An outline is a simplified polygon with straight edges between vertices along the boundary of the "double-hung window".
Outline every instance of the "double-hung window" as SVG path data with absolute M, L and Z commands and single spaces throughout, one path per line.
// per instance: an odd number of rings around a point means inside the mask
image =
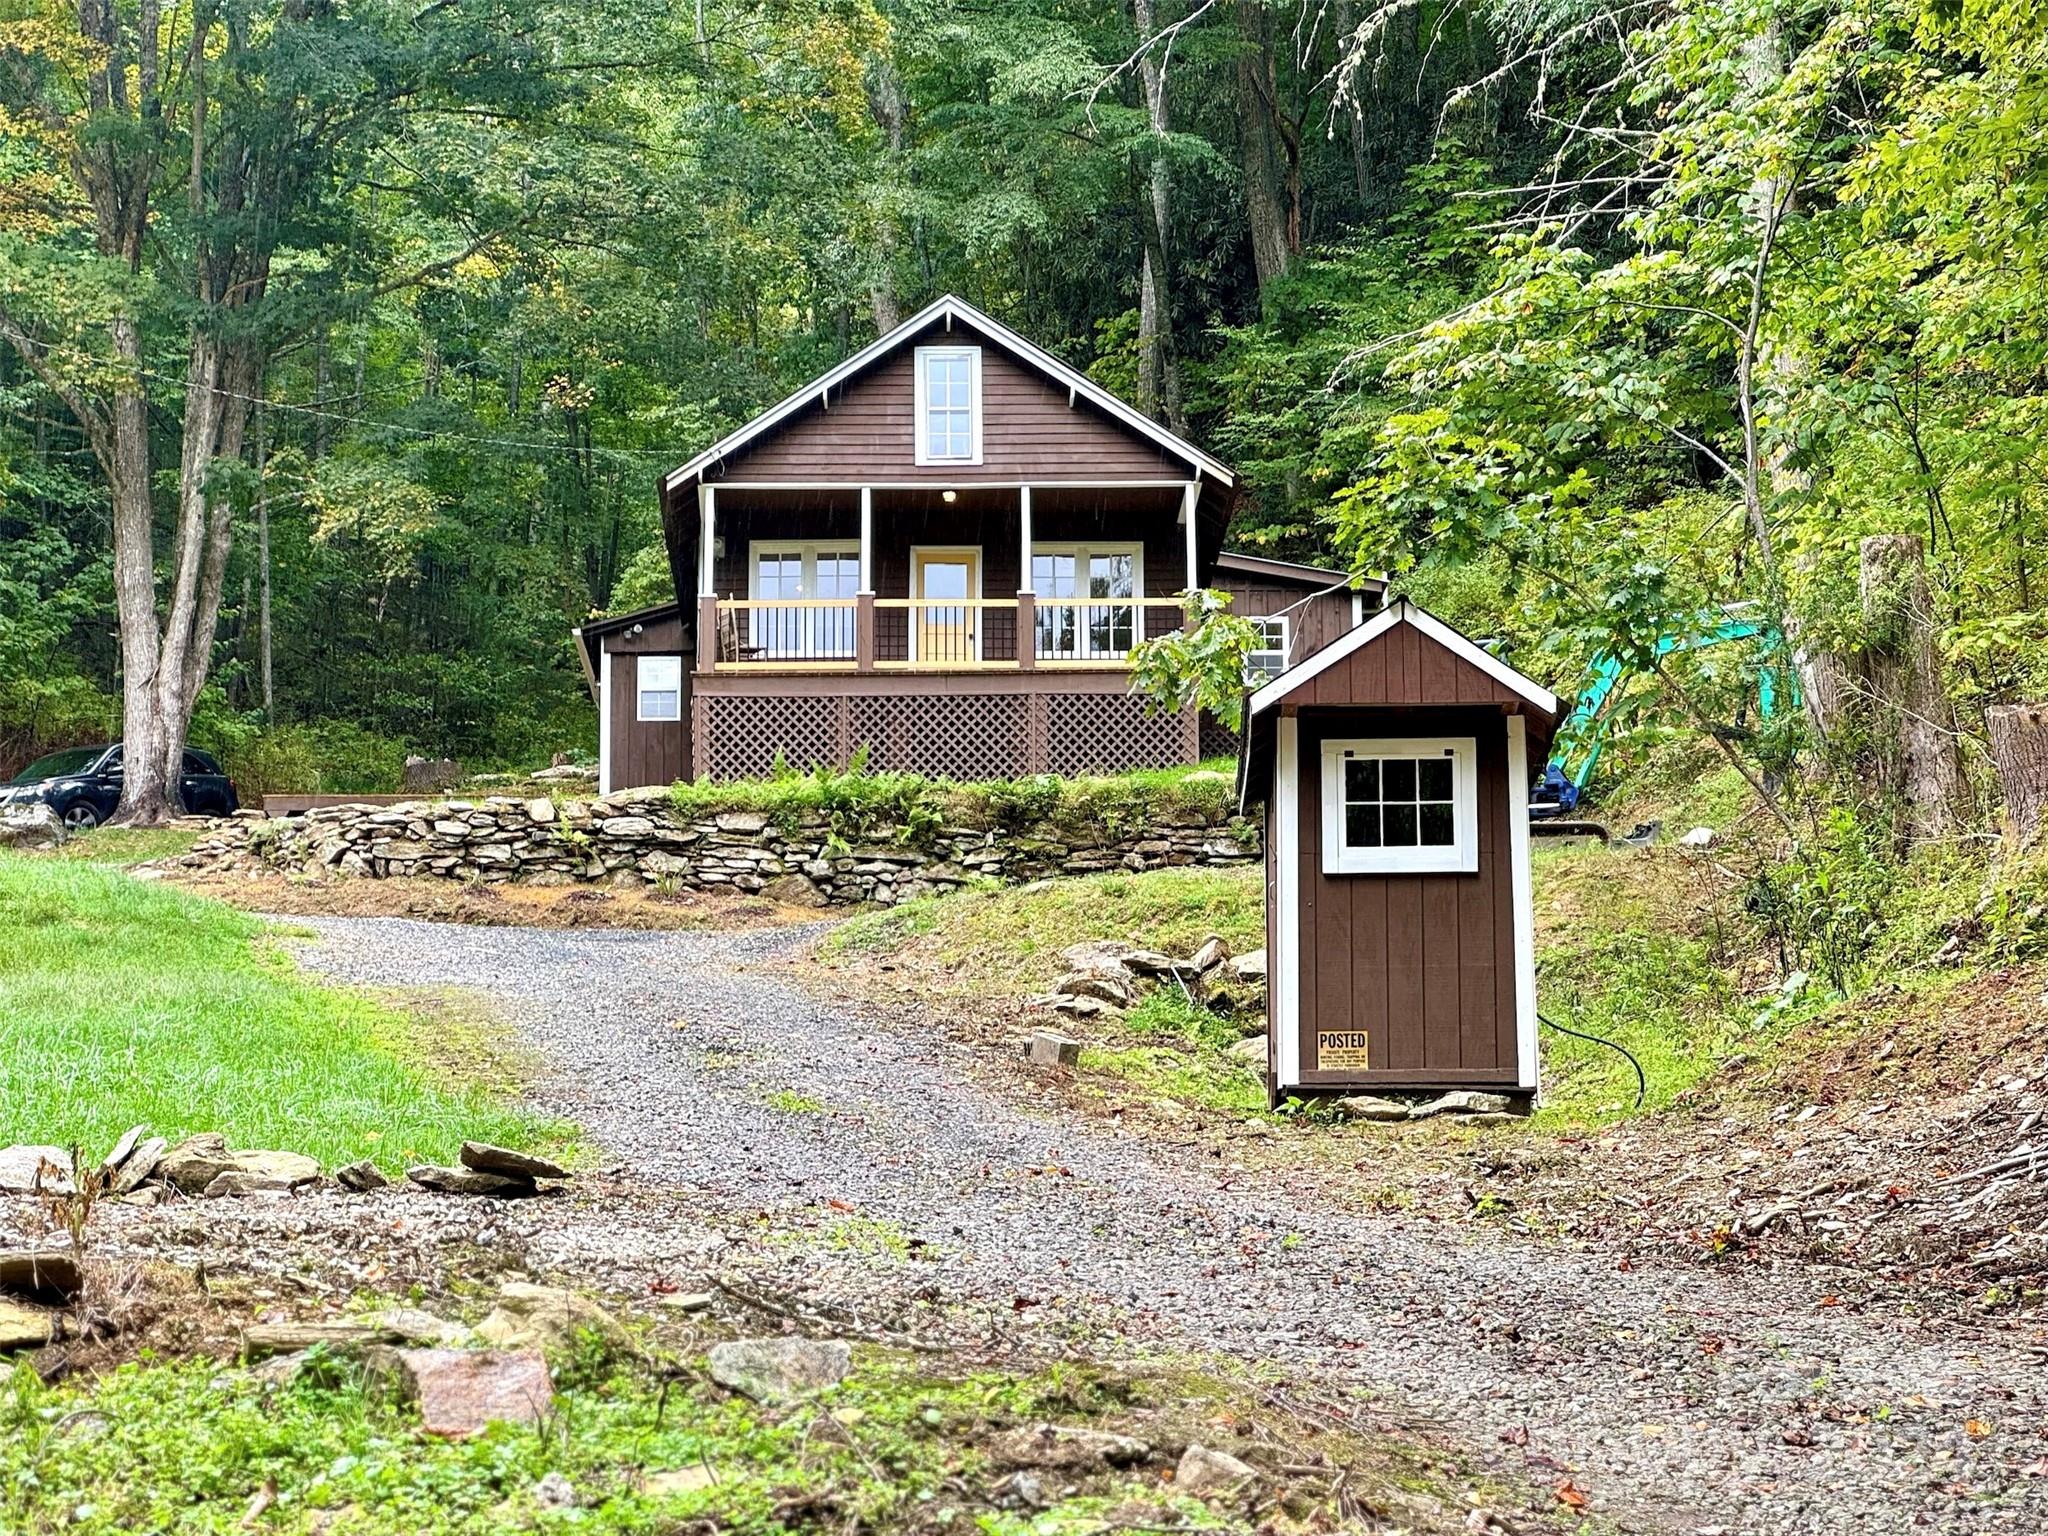
M 1325 740 L 1322 746 L 1323 872 L 1335 874 L 1380 874 L 1476 872 L 1478 834 L 1475 738 Z
M 636 720 L 643 722 L 673 722 L 679 720 L 682 682 L 681 657 L 669 655 L 641 655 L 636 658 Z
M 757 542 L 752 546 L 750 595 L 758 602 L 750 611 L 749 642 L 754 653 L 765 659 L 851 659 L 855 653 L 855 601 L 860 579 L 859 544 L 855 542 Z
M 982 460 L 981 353 L 977 346 L 933 345 L 916 348 L 916 428 L 915 461 L 918 465 L 977 464 Z
M 1291 620 L 1284 616 L 1251 617 L 1248 621 L 1258 636 L 1257 643 L 1245 652 L 1244 662 L 1247 684 L 1256 686 L 1286 671 L 1289 657 Z
M 1141 637 L 1137 599 L 1142 591 L 1142 553 L 1140 544 L 1086 545 L 1033 544 L 1033 591 L 1037 599 L 1036 654 L 1041 660 L 1112 660 L 1125 657 Z

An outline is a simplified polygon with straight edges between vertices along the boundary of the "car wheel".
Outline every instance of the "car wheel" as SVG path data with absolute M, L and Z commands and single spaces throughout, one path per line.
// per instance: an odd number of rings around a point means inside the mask
M 79 800 L 66 807 L 62 813 L 62 821 L 67 828 L 73 831 L 86 831 L 98 827 L 102 818 L 91 801 Z

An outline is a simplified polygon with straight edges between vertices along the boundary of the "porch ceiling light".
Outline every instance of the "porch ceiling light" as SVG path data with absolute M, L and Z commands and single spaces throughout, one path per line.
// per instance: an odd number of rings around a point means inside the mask
M 950 489 L 942 491 L 942 501 L 949 504 L 957 501 L 957 491 Z

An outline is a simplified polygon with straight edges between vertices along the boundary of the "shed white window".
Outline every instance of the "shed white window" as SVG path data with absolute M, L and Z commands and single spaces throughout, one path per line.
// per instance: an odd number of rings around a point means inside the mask
M 680 700 L 682 683 L 681 660 L 680 656 L 642 655 L 636 659 L 637 720 L 642 721 L 672 722 L 680 720 Z
M 1083 544 L 1034 543 L 1032 550 L 1032 582 L 1037 601 L 1036 642 L 1040 660 L 1104 660 L 1124 657 L 1142 637 L 1137 600 L 1143 592 L 1142 547 L 1139 543 Z
M 921 465 L 982 462 L 981 353 L 978 347 L 933 345 L 916 348 L 916 462 Z
M 1323 872 L 1335 874 L 1391 874 L 1477 871 L 1478 823 L 1475 738 L 1328 740 L 1322 746 Z
M 1290 646 L 1291 619 L 1285 615 L 1249 618 L 1248 622 L 1259 635 L 1258 643 L 1245 653 L 1244 662 L 1247 682 L 1255 686 L 1287 671 Z

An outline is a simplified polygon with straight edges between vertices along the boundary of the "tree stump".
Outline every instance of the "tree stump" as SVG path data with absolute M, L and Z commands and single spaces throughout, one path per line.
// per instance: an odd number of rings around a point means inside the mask
M 1908 841 L 1924 841 L 1952 835 L 1966 820 L 1970 800 L 1959 749 L 1954 710 L 1944 683 L 1922 541 L 1916 534 L 1870 536 L 1861 541 L 1859 578 L 1864 636 L 1861 664 L 1870 717 L 1868 744 L 1877 789 L 1897 796 L 1905 811 Z
M 1991 752 L 2005 802 L 2007 847 L 2012 851 L 2031 845 L 2039 835 L 2048 798 L 2048 704 L 1993 705 L 1985 714 Z

